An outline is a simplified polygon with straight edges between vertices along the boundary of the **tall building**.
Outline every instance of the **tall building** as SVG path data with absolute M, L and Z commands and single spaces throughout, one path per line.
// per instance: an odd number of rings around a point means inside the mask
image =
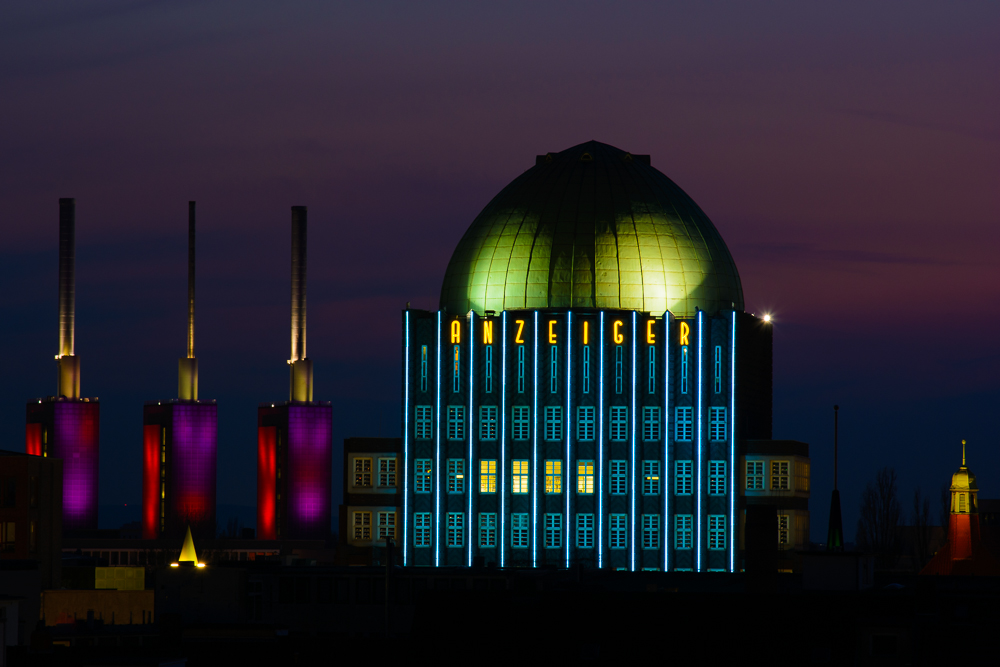
M 59 351 L 56 357 L 58 370 L 57 395 L 28 401 L 26 412 L 26 450 L 28 454 L 63 459 L 62 528 L 67 531 L 96 529 L 98 524 L 99 406 L 98 399 L 81 397 L 80 360 L 75 353 L 75 199 L 61 198 L 59 205 Z
M 741 569 L 739 528 L 745 503 L 747 440 L 771 440 L 771 325 L 746 311 L 736 265 L 713 223 L 681 189 L 650 164 L 650 158 L 592 142 L 542 156 L 490 202 L 461 239 L 447 267 L 438 311 L 406 310 L 403 314 L 403 560 L 409 566 L 468 566 L 478 557 L 501 566 L 728 571 Z
M 291 310 L 290 399 L 286 402 L 260 404 L 258 411 L 258 473 L 257 538 L 262 539 L 324 539 L 331 533 L 332 425 L 332 407 L 330 402 L 313 401 L 312 361 L 306 357 L 306 307 L 307 211 L 305 206 L 292 207 Z
M 198 399 L 198 363 L 194 348 L 195 318 L 195 279 L 196 207 L 193 201 L 188 205 L 188 286 L 187 353 L 178 363 L 178 399 L 146 402 L 143 412 L 143 496 L 142 533 L 145 540 L 161 537 L 181 538 L 189 525 L 198 538 L 214 538 L 216 534 L 217 405 L 215 400 Z
M 39 562 L 41 588 L 51 588 L 60 586 L 62 515 L 62 460 L 0 450 L 0 560 L 31 560 Z

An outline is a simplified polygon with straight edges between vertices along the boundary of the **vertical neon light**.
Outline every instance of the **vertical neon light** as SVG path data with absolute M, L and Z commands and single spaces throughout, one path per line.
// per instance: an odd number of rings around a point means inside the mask
M 26 426 L 26 453 L 35 456 L 42 456 L 42 425 L 39 423 L 28 423 Z
M 673 385 L 673 378 L 670 372 L 670 353 L 672 342 L 671 333 L 671 313 L 667 310 L 664 314 L 663 322 L 664 358 L 664 380 L 663 384 L 664 398 L 663 467 L 661 479 L 664 500 L 663 561 L 663 572 L 669 571 L 669 565 L 671 526 L 670 507 L 669 503 L 670 493 L 670 470 L 669 449 L 670 429 L 669 424 L 670 408 L 670 392 Z
M 288 497 L 283 499 L 283 507 L 287 508 L 287 533 L 282 529 L 282 533 L 291 539 L 320 539 L 329 533 L 331 521 L 332 433 L 332 407 L 328 405 L 287 405 L 287 442 L 284 455 L 287 466 L 288 481 L 282 491 Z
M 736 538 L 737 534 L 736 513 L 736 482 L 737 478 L 736 471 L 736 431 L 735 396 L 736 370 L 736 312 L 735 309 L 732 313 L 731 336 L 731 364 L 730 387 L 730 422 L 729 483 L 728 488 L 730 496 L 729 527 L 729 572 L 736 572 Z
M 436 380 L 435 391 L 436 395 L 435 462 L 434 482 L 435 500 L 435 567 L 440 565 L 441 538 L 440 529 L 441 518 L 440 513 L 441 483 L 443 479 L 440 460 L 441 456 L 441 429 L 442 425 L 441 410 L 441 391 L 440 387 L 441 373 L 441 320 L 442 314 L 440 309 L 437 313 L 437 355 L 435 359 L 436 373 Z
M 570 456 L 571 426 L 573 422 L 571 418 L 571 379 L 572 359 L 571 355 L 572 335 L 572 311 L 567 313 L 567 329 L 566 344 L 567 352 L 566 375 L 566 416 L 565 420 L 566 430 L 566 471 L 570 471 Z M 565 528 L 564 532 L 566 567 L 570 567 L 570 512 L 571 494 L 570 489 L 567 485 L 565 497 Z
M 403 430 L 404 452 L 404 462 L 403 529 L 403 567 L 409 565 L 409 546 L 410 542 L 409 527 L 409 485 L 411 470 L 409 452 L 409 415 L 411 410 L 409 397 L 410 379 L 410 313 L 407 309 L 404 318 L 404 337 L 405 341 L 404 350 L 404 426 Z M 346 530 L 345 526 L 340 530 Z
M 506 333 L 507 313 L 503 310 L 502 317 L 502 334 L 503 340 L 501 414 L 501 435 L 499 443 L 500 463 L 500 495 L 501 501 L 500 522 L 501 522 L 499 539 L 500 545 L 500 567 L 505 566 L 505 549 L 506 543 L 505 522 L 506 518 L 505 503 L 505 450 L 506 446 L 505 431 L 506 404 L 507 356 L 506 349 L 507 337 Z
M 698 350 L 697 369 L 698 377 L 697 412 L 696 473 L 697 477 L 696 488 L 697 497 L 696 504 L 696 533 L 695 537 L 696 559 L 696 571 L 701 571 L 702 547 L 702 445 L 703 441 L 702 432 L 702 419 L 703 403 L 702 388 L 703 340 L 704 336 L 703 317 L 703 311 L 698 310 L 697 314 L 698 328 Z
M 277 491 L 276 482 L 277 460 L 277 429 L 273 426 L 259 426 L 258 431 L 258 514 L 257 539 L 268 540 L 277 539 L 276 515 L 277 511 L 276 501 Z
M 467 500 L 468 549 L 467 566 L 472 567 L 474 526 L 473 515 L 473 495 L 472 480 L 474 467 L 473 462 L 473 435 L 475 428 L 473 397 L 474 393 L 474 355 L 475 339 L 474 332 L 476 317 L 473 311 L 469 313 L 469 382 L 468 386 L 469 400 L 469 411 L 468 420 L 469 440 L 468 459 L 465 472 L 466 480 L 465 487 L 468 495 Z
M 143 539 L 154 539 L 158 536 L 160 521 L 160 481 L 160 435 L 161 427 L 156 424 L 148 424 L 143 426 L 143 488 L 142 531 Z
M 537 567 L 538 520 L 537 502 L 538 486 L 537 482 L 538 460 L 538 313 L 537 309 L 534 313 L 534 337 L 532 398 L 533 402 L 533 457 L 532 470 L 533 476 L 532 483 L 532 533 L 531 537 L 532 549 L 532 566 Z
M 631 454 L 629 488 L 630 502 L 630 570 L 635 572 L 636 546 L 636 496 L 635 492 L 636 466 L 636 388 L 637 312 L 632 311 L 632 354 L 631 373 L 632 377 L 631 388 L 632 397 L 631 418 Z
M 604 336 L 605 332 L 604 319 L 604 311 L 600 312 L 600 371 L 599 375 L 600 381 L 598 418 L 598 519 L 599 526 L 598 535 L 598 567 L 603 568 L 604 539 L 603 526 L 604 511 L 603 506 L 603 463 L 604 459 L 603 440 L 604 390 Z

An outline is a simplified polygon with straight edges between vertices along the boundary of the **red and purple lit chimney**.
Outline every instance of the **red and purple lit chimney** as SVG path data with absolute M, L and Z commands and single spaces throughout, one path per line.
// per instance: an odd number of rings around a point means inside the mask
M 63 459 L 63 529 L 67 531 L 97 529 L 98 523 L 99 405 L 97 398 L 82 398 L 80 390 L 80 361 L 75 352 L 75 199 L 63 198 L 59 200 L 59 350 L 57 356 L 57 395 L 28 402 L 26 413 L 26 451 L 30 454 Z
M 313 362 L 306 357 L 306 307 L 307 209 L 303 206 L 292 207 L 291 272 L 291 328 L 290 399 L 283 403 L 261 404 L 258 411 L 258 505 L 257 538 L 262 539 L 324 539 L 331 532 L 332 437 L 332 408 L 329 402 L 313 401 Z
M 143 415 L 143 505 L 142 522 L 144 539 L 182 537 L 189 525 L 195 537 L 214 538 L 216 533 L 216 492 L 217 406 L 215 400 L 203 400 L 198 398 L 198 363 L 194 353 L 195 279 L 195 202 L 188 203 L 189 220 L 187 355 L 178 361 L 178 398 L 145 403 Z

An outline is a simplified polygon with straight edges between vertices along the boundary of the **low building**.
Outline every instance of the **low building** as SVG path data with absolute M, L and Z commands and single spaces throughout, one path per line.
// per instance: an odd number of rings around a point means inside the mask
M 743 444 L 741 492 L 741 526 L 745 526 L 747 506 L 764 506 L 773 507 L 777 518 L 778 564 L 779 570 L 790 571 L 798 569 L 797 551 L 808 549 L 809 539 L 810 518 L 808 505 L 810 494 L 810 463 L 808 443 L 789 440 L 748 440 Z M 740 551 L 745 551 L 745 542 L 741 540 Z M 741 537 L 746 535 L 741 527 Z
M 398 541 L 402 501 L 402 438 L 349 438 L 344 441 L 344 466 L 345 474 L 343 503 L 340 507 L 340 532 L 338 562 L 347 565 L 377 565 L 385 563 L 387 540 Z
M 58 459 L 0 450 L 0 560 L 31 560 L 37 562 L 43 588 L 59 587 L 60 582 L 62 515 L 62 461 Z

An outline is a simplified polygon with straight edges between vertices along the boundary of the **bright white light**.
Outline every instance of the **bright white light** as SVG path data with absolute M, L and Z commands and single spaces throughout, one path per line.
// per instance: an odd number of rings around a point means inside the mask
M 771 317 L 769 314 L 765 314 L 763 317 L 763 321 L 765 322 L 769 322 L 771 321 Z

